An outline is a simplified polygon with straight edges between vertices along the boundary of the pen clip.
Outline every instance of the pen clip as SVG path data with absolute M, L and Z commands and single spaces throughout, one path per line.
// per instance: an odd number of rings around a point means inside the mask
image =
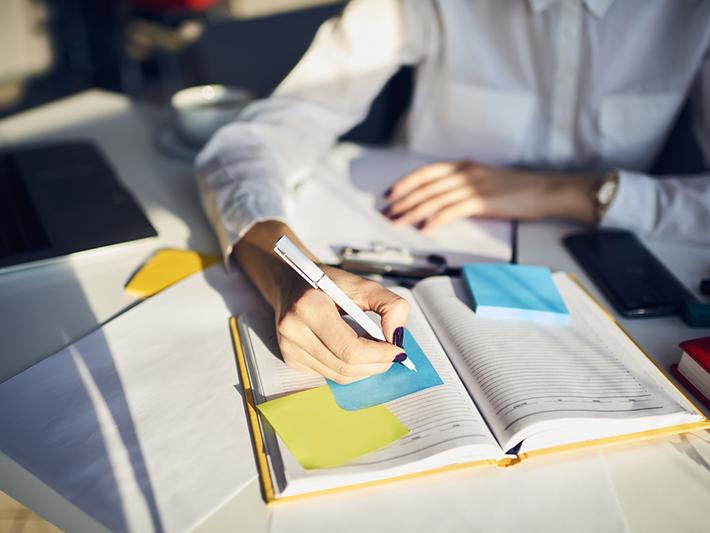
M 288 257 L 288 255 L 277 246 L 275 246 L 274 249 L 278 256 L 288 264 L 304 278 L 315 290 L 319 287 L 316 284 L 305 271 L 300 268 L 297 264 Z

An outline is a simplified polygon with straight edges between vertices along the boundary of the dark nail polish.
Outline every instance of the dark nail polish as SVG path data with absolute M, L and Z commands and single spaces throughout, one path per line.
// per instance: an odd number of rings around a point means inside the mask
M 400 363 L 407 359 L 407 357 L 406 353 L 402 353 L 398 355 L 397 355 L 393 361 L 394 362 Z
M 399 219 L 402 215 L 402 213 L 396 213 L 398 214 L 388 215 L 387 215 L 389 219 L 393 221 Z
M 418 229 L 423 229 L 426 223 L 425 219 L 416 223 L 415 226 Z
M 404 328 L 402 327 L 397 327 L 394 332 L 393 337 L 393 344 L 401 348 L 403 345 Z
M 385 206 L 380 210 L 383 215 L 386 216 L 387 216 L 390 209 L 390 206 Z
M 392 187 L 390 187 L 384 192 L 384 196 L 387 197 L 392 193 Z

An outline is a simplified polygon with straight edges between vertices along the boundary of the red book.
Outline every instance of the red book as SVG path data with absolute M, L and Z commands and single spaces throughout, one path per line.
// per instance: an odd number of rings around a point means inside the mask
M 144 9 L 154 10 L 158 11 L 173 10 L 201 11 L 213 7 L 217 2 L 217 0 L 134 0 L 133 4 L 137 7 Z
M 682 342 L 679 346 L 684 350 L 679 363 L 671 366 L 672 372 L 683 384 L 690 391 L 710 410 L 710 337 L 705 337 Z

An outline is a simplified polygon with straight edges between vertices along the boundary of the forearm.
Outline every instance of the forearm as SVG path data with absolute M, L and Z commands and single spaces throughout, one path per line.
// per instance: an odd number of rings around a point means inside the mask
M 406 357 L 399 345 L 361 337 L 343 320 L 335 303 L 322 291 L 313 289 L 274 253 L 273 245 L 281 235 L 286 235 L 312 259 L 316 260 L 286 224 L 278 221 L 266 221 L 254 225 L 235 246 L 233 254 L 274 310 L 278 344 L 285 363 L 299 370 L 318 373 L 341 384 L 349 383 L 389 369 L 393 361 Z M 386 338 L 393 342 L 396 329 L 406 323 L 408 308 L 406 301 L 377 284 L 341 270 L 324 267 L 332 280 L 361 308 L 379 313 Z
M 542 216 L 546 218 L 560 218 L 573 220 L 588 224 L 595 223 L 597 216 L 594 198 L 594 191 L 603 176 L 592 174 L 555 174 L 546 176 L 544 197 L 545 211 Z
M 305 253 L 313 260 L 317 261 L 316 256 L 309 251 L 286 223 L 273 220 L 255 224 L 239 241 L 235 246 L 232 253 L 234 258 L 256 286 L 266 300 L 272 307 L 276 307 L 284 291 L 289 289 L 293 282 L 298 282 L 298 276 L 273 250 L 274 245 L 281 236 L 286 235 Z

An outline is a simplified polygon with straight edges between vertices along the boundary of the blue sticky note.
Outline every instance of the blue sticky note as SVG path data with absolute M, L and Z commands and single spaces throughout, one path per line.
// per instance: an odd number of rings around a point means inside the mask
M 405 328 L 403 340 L 403 349 L 418 369 L 415 373 L 398 363 L 394 363 L 388 371 L 350 384 L 341 385 L 331 380 L 327 380 L 338 405 L 345 410 L 355 410 L 367 408 L 387 402 L 421 390 L 442 384 L 443 382 L 410 332 Z
M 468 264 L 463 266 L 462 274 L 474 301 L 474 310 L 477 315 L 485 317 L 523 319 L 565 324 L 569 322 L 569 312 L 552 278 L 549 268 L 540 266 L 509 264 Z

